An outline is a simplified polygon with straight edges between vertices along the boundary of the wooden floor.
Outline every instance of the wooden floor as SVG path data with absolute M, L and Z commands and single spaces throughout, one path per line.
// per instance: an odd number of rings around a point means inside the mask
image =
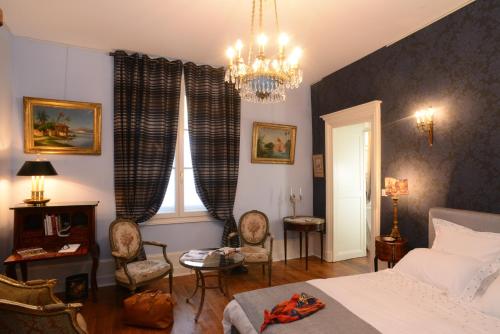
M 224 308 L 228 301 L 218 290 L 207 290 L 204 307 L 197 324 L 193 321 L 197 309 L 200 296 L 199 291 L 193 300 L 193 304 L 188 304 L 185 300 L 190 294 L 194 286 L 194 275 L 174 277 L 173 291 L 174 297 L 177 302 L 174 311 L 175 322 L 172 329 L 162 331 L 142 329 L 124 325 L 122 321 L 122 311 L 121 307 L 123 298 L 127 297 L 128 293 L 125 289 L 118 287 L 104 287 L 99 289 L 98 296 L 98 302 L 87 301 L 84 306 L 82 312 L 87 322 L 89 333 L 174 333 L 178 334 L 201 333 L 207 333 L 214 334 L 223 332 L 221 323 Z M 283 261 L 273 263 L 273 271 L 272 284 L 277 285 L 319 278 L 326 278 L 364 273 L 369 271 L 368 258 L 361 258 L 333 263 L 321 262 L 317 257 L 309 257 L 309 270 L 305 272 L 304 259 L 289 260 L 286 266 Z M 231 294 L 266 287 L 267 278 L 263 277 L 261 268 L 257 266 L 251 266 L 248 273 L 233 275 L 228 278 L 229 289 Z M 159 288 L 168 292 L 168 284 L 166 279 L 147 288 Z

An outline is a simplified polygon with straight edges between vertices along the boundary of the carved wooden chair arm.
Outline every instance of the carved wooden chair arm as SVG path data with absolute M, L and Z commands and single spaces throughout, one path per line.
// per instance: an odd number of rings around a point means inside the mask
M 45 285 L 45 284 L 53 286 L 57 285 L 56 284 L 56 280 L 54 279 L 45 280 L 41 279 L 37 279 L 33 280 L 30 280 L 23 283 L 27 286 L 34 287 L 41 285 Z
M 41 307 L 43 311 L 52 312 L 65 311 L 63 310 L 70 309 L 74 309 L 78 311 L 84 306 L 80 303 L 70 303 L 66 304 L 62 303 L 56 303 L 54 304 L 49 304 Z
M 167 246 L 166 244 L 154 241 L 143 241 L 142 243 L 145 245 L 149 245 L 154 246 L 166 248 Z
M 163 256 L 165 260 L 170 266 L 171 269 L 173 269 L 173 265 L 171 261 L 169 259 L 166 251 L 167 245 L 163 243 L 152 241 L 142 241 L 143 245 L 148 245 L 153 246 L 162 247 L 162 250 Z

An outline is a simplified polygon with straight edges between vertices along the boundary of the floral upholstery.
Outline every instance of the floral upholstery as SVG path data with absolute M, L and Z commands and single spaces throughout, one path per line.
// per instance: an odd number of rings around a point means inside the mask
M 126 220 L 122 220 L 118 223 L 113 225 L 110 229 L 110 237 L 113 245 L 112 246 L 113 250 L 119 254 L 119 255 L 128 259 L 136 257 L 140 249 L 141 243 L 141 238 L 140 233 L 137 226 L 134 222 Z
M 61 302 L 58 298 L 53 295 L 52 290 L 56 283 L 55 280 L 41 281 L 35 285 L 30 282 L 24 283 L 0 275 L 0 299 L 4 299 L 30 305 L 44 305 Z
M 151 283 L 155 280 L 159 280 L 168 275 L 170 292 L 172 293 L 173 273 L 173 266 L 168 257 L 166 251 L 167 245 L 158 242 L 148 241 L 143 241 L 140 232 L 139 228 L 134 221 L 126 219 L 117 219 L 109 226 L 109 236 L 112 254 L 115 258 L 116 264 L 115 279 L 118 284 L 128 288 L 132 293 L 139 287 Z M 162 247 L 163 260 L 149 260 L 144 257 L 139 260 L 137 258 L 144 245 L 151 246 Z
M 262 212 L 256 210 L 252 210 L 243 214 L 239 221 L 239 229 L 238 233 L 231 233 L 229 237 L 232 238 L 239 235 L 241 242 L 240 252 L 245 256 L 244 263 L 250 265 L 262 265 L 263 275 L 265 272 L 265 268 L 267 265 L 268 273 L 268 283 L 271 287 L 272 265 L 272 258 L 273 238 L 269 232 L 269 221 L 266 215 Z M 266 249 L 266 241 L 269 240 L 268 247 Z
M 265 262 L 267 263 L 269 259 L 269 253 L 267 249 L 257 246 L 245 246 L 240 248 L 241 253 L 243 253 L 245 257 L 245 262 L 248 263 L 260 263 Z
M 10 334 L 33 333 L 49 333 L 54 334 L 87 333 L 87 326 L 83 317 L 81 314 L 72 315 L 70 311 L 50 313 L 35 307 L 21 306 L 16 303 L 5 308 L 2 304 L 2 300 L 0 300 L 0 323 L 1 333 Z
M 31 281 L 24 283 L 15 281 L 4 276 L 0 275 L 0 332 L 8 334 L 33 333 L 50 333 L 59 334 L 74 333 L 83 334 L 87 333 L 87 327 L 84 319 L 78 311 L 79 304 L 64 304 L 54 295 L 52 290 L 55 284 L 55 280 L 41 281 Z
M 170 269 L 170 265 L 166 262 L 161 260 L 146 260 L 129 263 L 127 266 L 128 271 L 137 284 L 152 280 L 158 277 L 162 277 L 168 273 Z M 115 272 L 116 279 L 120 282 L 125 284 L 129 284 L 130 282 L 122 267 Z
M 263 214 L 256 211 L 252 211 L 247 213 L 241 218 L 240 223 L 240 235 L 245 243 L 254 244 L 262 243 L 267 236 L 268 228 L 267 217 Z

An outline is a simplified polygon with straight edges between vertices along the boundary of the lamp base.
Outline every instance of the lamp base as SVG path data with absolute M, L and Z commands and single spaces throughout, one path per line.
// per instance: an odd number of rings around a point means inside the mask
M 401 239 L 401 237 L 399 229 L 397 225 L 393 225 L 392 228 L 391 232 L 389 236 L 397 240 Z
M 38 200 L 31 199 L 27 199 L 23 200 L 24 203 L 35 206 L 44 206 L 51 200 L 49 199 L 46 198 Z

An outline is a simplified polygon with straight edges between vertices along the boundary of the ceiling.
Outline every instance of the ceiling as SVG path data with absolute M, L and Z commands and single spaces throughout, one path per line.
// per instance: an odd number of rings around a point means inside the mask
M 226 61 L 224 57 L 226 47 L 241 37 L 244 43 L 249 39 L 251 0 L 84 0 L 0 0 L 0 6 L 3 10 L 5 23 L 15 35 L 108 51 L 122 49 L 217 66 L 225 65 Z M 291 44 L 304 48 L 303 63 L 305 83 L 312 83 L 378 49 L 396 41 L 444 16 L 470 2 L 470 0 L 278 0 L 280 27 L 292 37 Z M 272 0 L 263 0 L 268 14 L 263 18 L 269 35 L 275 31 L 271 13 Z

